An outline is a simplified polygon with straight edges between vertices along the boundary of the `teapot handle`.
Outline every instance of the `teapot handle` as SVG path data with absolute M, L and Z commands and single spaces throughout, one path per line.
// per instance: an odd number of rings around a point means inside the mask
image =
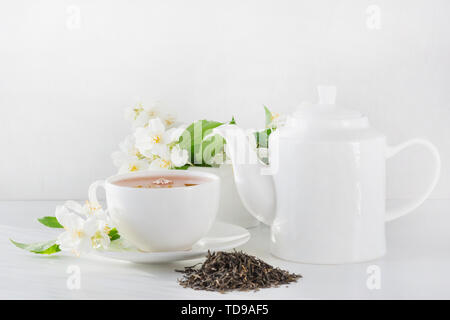
M 391 221 L 405 215 L 420 206 L 428 197 L 431 193 L 435 187 L 438 181 L 440 175 L 441 163 L 440 156 L 437 148 L 430 142 L 424 139 L 411 139 L 397 146 L 391 147 L 388 146 L 387 149 L 386 158 L 388 159 L 394 156 L 406 148 L 415 145 L 419 145 L 428 149 L 431 153 L 434 159 L 434 170 L 433 177 L 429 185 L 423 193 L 418 198 L 412 199 L 398 207 L 388 208 L 386 211 L 386 221 Z

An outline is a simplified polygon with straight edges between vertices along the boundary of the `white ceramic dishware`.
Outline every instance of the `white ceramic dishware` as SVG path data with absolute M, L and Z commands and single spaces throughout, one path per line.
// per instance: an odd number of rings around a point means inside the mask
M 279 258 L 299 262 L 321 264 L 335 264 L 368 261 L 382 256 L 386 253 L 385 234 L 385 222 L 398 218 L 412 211 L 425 201 L 436 185 L 440 172 L 440 159 L 438 151 L 429 141 L 422 139 L 413 139 L 393 147 L 387 146 L 385 136 L 370 126 L 368 118 L 358 112 L 338 107 L 334 103 L 336 92 L 335 87 L 319 87 L 319 104 L 304 104 L 288 119 L 285 126 L 277 129 L 269 138 L 269 154 L 270 166 L 266 166 L 257 161 L 252 162 L 242 156 L 248 154 L 257 159 L 246 138 L 246 133 L 235 125 L 220 126 L 214 130 L 227 140 L 227 155 L 232 159 L 237 189 L 246 208 L 258 219 L 271 226 L 271 253 Z M 385 199 L 386 160 L 408 147 L 418 145 L 429 151 L 434 161 L 434 169 L 428 185 L 420 196 L 396 208 L 386 208 Z
M 204 257 L 208 251 L 220 251 L 232 249 L 240 246 L 246 243 L 250 238 L 250 233 L 244 228 L 239 226 L 221 222 L 215 222 L 208 233 L 203 238 L 193 245 L 191 250 L 162 252 L 143 252 L 132 248 L 128 250 L 96 250 L 94 253 L 95 255 L 117 260 L 127 261 L 137 263 L 165 263 L 177 261 L 186 260 Z
M 259 220 L 249 213 L 242 203 L 237 191 L 236 185 L 234 179 L 233 170 L 231 164 L 223 164 L 219 167 L 202 167 L 192 166 L 187 169 L 190 171 L 198 171 L 216 174 L 220 177 L 221 181 L 220 202 L 219 209 L 217 215 L 217 220 L 227 223 L 238 225 L 247 228 L 255 227 L 259 224 Z
M 180 170 L 160 170 L 154 171 L 136 172 L 113 176 L 103 181 L 96 181 L 89 187 L 89 201 L 97 203 L 97 188 L 101 186 L 105 189 L 106 193 L 107 208 L 113 223 L 117 228 L 119 233 L 141 250 L 149 252 L 191 250 L 193 244 L 206 235 L 214 221 L 218 210 L 220 194 L 220 178 L 213 174 L 202 172 L 192 172 Z M 191 177 L 203 179 L 205 181 L 194 186 L 166 188 L 137 188 L 118 185 L 114 183 L 128 178 L 147 177 L 157 179 L 161 177 Z

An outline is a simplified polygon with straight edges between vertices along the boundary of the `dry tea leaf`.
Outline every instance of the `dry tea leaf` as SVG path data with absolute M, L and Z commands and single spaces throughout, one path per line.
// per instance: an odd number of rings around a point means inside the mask
M 183 278 L 179 280 L 179 284 L 184 287 L 198 290 L 217 291 L 222 293 L 233 290 L 245 291 L 263 288 L 275 287 L 297 281 L 302 276 L 274 267 L 255 257 L 236 251 L 229 253 L 221 251 L 211 253 L 209 250 L 205 262 L 198 268 L 196 268 L 199 264 L 176 271 L 184 273 Z

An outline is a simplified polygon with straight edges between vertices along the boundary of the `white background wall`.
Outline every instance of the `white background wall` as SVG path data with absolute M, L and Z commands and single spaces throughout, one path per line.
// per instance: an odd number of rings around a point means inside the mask
M 92 181 L 115 173 L 110 154 L 130 128 L 123 118 L 123 109 L 140 97 L 146 101 L 158 96 L 185 121 L 203 118 L 228 121 L 232 115 L 245 127 L 262 126 L 264 121 L 262 103 L 277 111 L 289 112 L 302 100 L 315 101 L 315 85 L 332 83 L 338 87 L 338 104 L 359 109 L 370 116 L 372 124 L 387 135 L 391 144 L 416 136 L 428 138 L 440 148 L 443 162 L 442 178 L 432 197 L 449 198 L 450 191 L 450 0 L 343 0 L 339 1 L 235 0 L 157 0 L 112 1 L 108 0 L 16 0 L 0 2 L 0 199 L 54 199 L 85 198 L 87 186 Z M 417 148 L 389 162 L 388 196 L 392 198 L 408 197 L 423 189 L 431 160 Z M 369 5 L 378 5 L 381 15 L 381 29 L 375 30 L 367 27 Z M 77 28 L 76 12 L 80 9 L 80 24 Z

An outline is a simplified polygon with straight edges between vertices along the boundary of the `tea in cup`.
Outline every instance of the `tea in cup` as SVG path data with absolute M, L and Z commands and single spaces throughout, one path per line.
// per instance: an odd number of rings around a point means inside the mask
M 95 181 L 89 188 L 89 201 L 97 202 L 96 192 L 98 187 L 103 186 L 106 192 L 106 202 L 111 219 L 121 235 L 142 251 L 154 252 L 188 250 L 209 231 L 215 219 L 219 206 L 220 184 L 220 177 L 210 173 L 175 170 L 160 170 L 156 171 L 135 172 L 113 176 L 103 181 Z

